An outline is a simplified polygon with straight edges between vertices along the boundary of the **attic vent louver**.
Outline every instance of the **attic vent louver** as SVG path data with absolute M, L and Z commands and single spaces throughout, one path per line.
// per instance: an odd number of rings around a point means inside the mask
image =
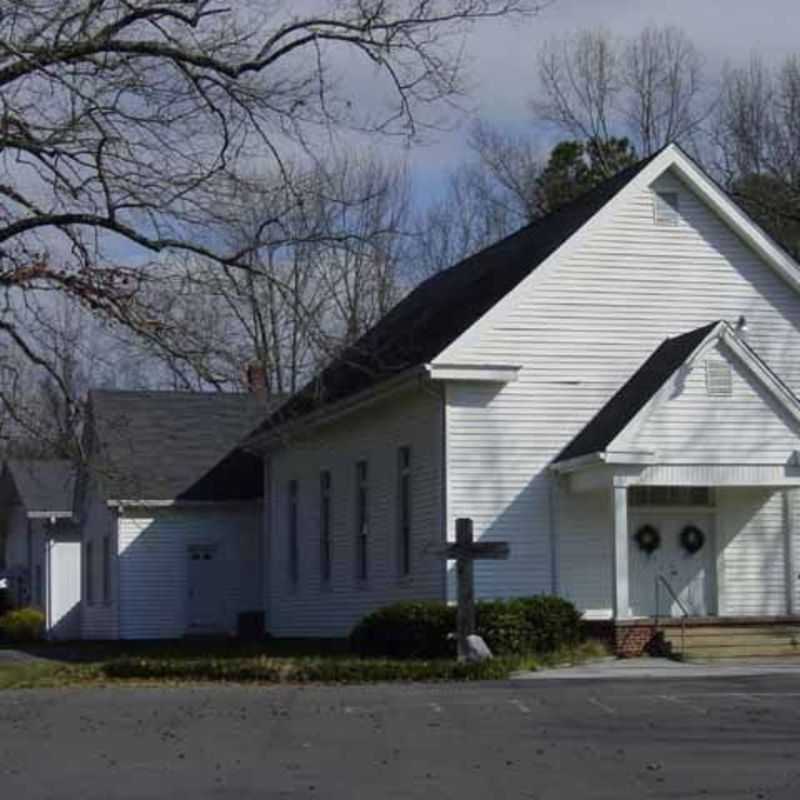
M 655 194 L 654 209 L 654 217 L 656 225 L 670 226 L 674 227 L 678 225 L 680 220 L 679 207 L 679 196 L 677 192 L 658 192 Z
M 732 374 L 730 365 L 724 361 L 716 360 L 706 360 L 706 382 L 707 392 L 709 396 L 730 396 L 732 393 Z

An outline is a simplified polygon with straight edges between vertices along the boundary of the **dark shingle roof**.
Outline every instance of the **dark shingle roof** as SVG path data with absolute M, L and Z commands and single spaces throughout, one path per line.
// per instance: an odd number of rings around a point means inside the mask
M 21 460 L 11 459 L 6 462 L 6 468 L 12 480 L 20 501 L 28 513 L 72 513 L 75 482 L 75 473 L 74 464 L 67 460 Z
M 95 390 L 90 393 L 94 462 L 102 493 L 106 500 L 243 500 L 261 497 L 263 470 L 261 459 L 236 447 L 275 408 L 253 394 L 200 393 L 159 391 L 125 391 Z
M 432 360 L 514 288 L 597 213 L 653 159 L 654 155 L 622 171 L 569 204 L 423 282 L 395 307 L 375 326 L 281 408 L 266 424 L 273 425 L 304 415 L 325 404 L 336 402 L 414 367 Z
M 665 340 L 622 387 L 560 453 L 554 463 L 604 451 L 654 395 L 690 356 L 719 323 L 715 322 L 679 336 Z

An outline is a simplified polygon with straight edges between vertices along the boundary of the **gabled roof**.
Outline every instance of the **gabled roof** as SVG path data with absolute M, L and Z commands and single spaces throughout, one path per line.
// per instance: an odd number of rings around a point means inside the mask
M 284 405 L 267 422 L 265 427 L 277 425 L 366 390 L 381 382 L 432 360 L 502 298 L 512 290 L 578 230 L 648 164 L 657 154 L 626 169 L 565 206 L 423 282 L 399 303 L 367 333 Z
M 703 354 L 707 348 L 718 341 L 724 342 L 737 356 L 764 388 L 800 423 L 800 401 L 769 367 L 726 322 L 717 321 L 676 337 L 666 339 L 559 454 L 553 461 L 554 466 L 596 454 L 606 453 L 615 441 L 680 368 Z
M 237 394 L 189 392 L 92 390 L 89 394 L 93 463 L 103 497 L 108 501 L 243 500 L 261 497 L 263 470 L 261 459 L 236 447 L 276 407 L 253 394 Z
M 12 481 L 18 498 L 28 514 L 68 516 L 72 514 L 75 483 L 75 471 L 74 464 L 68 460 L 21 460 L 11 459 L 6 462 L 5 469 L 6 476 Z

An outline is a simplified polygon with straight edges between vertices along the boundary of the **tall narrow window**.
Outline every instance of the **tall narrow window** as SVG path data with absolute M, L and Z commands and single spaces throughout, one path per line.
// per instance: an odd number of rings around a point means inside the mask
M 102 560 L 103 600 L 104 604 L 111 604 L 111 542 L 110 538 L 107 534 L 103 539 Z
M 38 563 L 35 568 L 35 588 L 36 604 L 40 609 L 44 607 L 43 592 L 43 588 L 42 565 Z
M 359 461 L 356 465 L 356 575 L 359 580 L 366 581 L 368 577 L 368 469 L 366 461 Z
M 320 539 L 321 543 L 320 560 L 321 579 L 323 583 L 329 583 L 331 578 L 331 472 L 323 471 L 320 478 Z
M 409 447 L 401 447 L 398 452 L 398 507 L 399 561 L 401 576 L 408 576 L 411 572 L 411 451 Z
M 93 544 L 91 541 L 86 543 L 85 550 L 85 571 L 86 593 L 86 601 L 89 606 L 94 605 L 94 573 L 93 564 Z
M 289 560 L 289 577 L 294 584 L 298 583 L 299 575 L 299 554 L 298 531 L 298 483 L 296 479 L 289 482 L 288 500 L 289 504 L 288 508 Z

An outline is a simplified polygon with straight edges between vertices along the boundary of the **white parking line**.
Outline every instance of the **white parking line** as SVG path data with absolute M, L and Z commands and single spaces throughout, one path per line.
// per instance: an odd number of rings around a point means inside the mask
M 701 707 L 695 703 L 677 696 L 671 695 L 655 695 L 656 698 L 688 708 L 700 714 L 707 715 L 708 713 L 707 709 Z
M 530 708 L 519 700 L 517 699 L 512 699 L 508 701 L 517 708 L 521 713 L 527 714 L 531 712 Z
M 612 715 L 616 715 L 617 711 L 613 708 L 593 697 L 589 697 L 588 702 L 600 709 L 606 713 Z

